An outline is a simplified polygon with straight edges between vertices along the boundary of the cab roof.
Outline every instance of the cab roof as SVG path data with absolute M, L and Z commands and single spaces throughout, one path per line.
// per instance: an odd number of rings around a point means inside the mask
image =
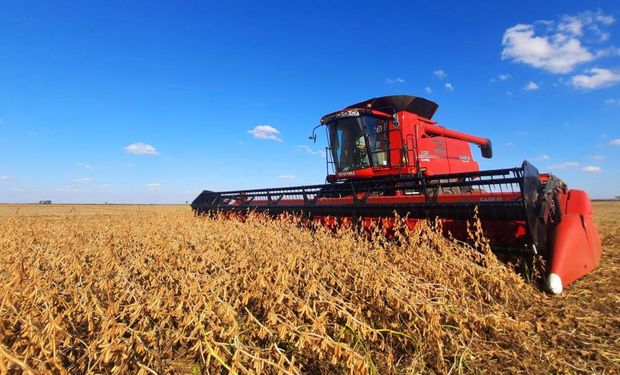
M 346 109 L 357 108 L 365 108 L 377 110 L 385 113 L 392 114 L 398 112 L 405 111 L 413 113 L 430 120 L 439 107 L 436 103 L 424 98 L 411 95 L 391 95 L 389 96 L 375 97 L 346 107 Z

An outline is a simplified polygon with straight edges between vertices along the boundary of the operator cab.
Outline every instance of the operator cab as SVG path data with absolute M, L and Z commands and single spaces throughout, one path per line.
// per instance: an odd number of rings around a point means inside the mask
M 334 161 L 335 172 L 344 172 L 373 167 L 389 167 L 388 128 L 389 118 L 364 114 L 362 115 L 338 118 L 326 124 L 332 160 Z
M 327 150 L 328 180 L 356 178 L 371 178 L 382 172 L 386 173 L 391 167 L 395 157 L 397 163 L 400 158 L 390 154 L 390 130 L 393 118 L 389 115 L 379 111 L 363 108 L 349 108 L 324 116 L 321 120 L 321 125 L 326 127 L 328 145 Z
M 488 139 L 459 132 L 437 125 L 431 118 L 439 105 L 426 99 L 408 95 L 393 95 L 371 99 L 349 106 L 342 110 L 328 114 L 321 119 L 321 124 L 314 128 L 311 139 L 316 140 L 315 130 L 322 125 L 326 127 L 328 146 L 326 150 L 328 173 L 327 180 L 331 182 L 341 180 L 392 177 L 422 173 L 428 175 L 470 172 L 479 171 L 479 166 L 472 156 L 469 143 L 480 145 L 483 157 L 492 157 L 491 143 Z

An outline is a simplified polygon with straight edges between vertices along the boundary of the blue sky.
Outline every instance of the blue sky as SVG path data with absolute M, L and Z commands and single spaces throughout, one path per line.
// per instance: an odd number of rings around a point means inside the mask
M 84 2 L 3 0 L 0 4 L 0 202 L 30 202 L 48 198 L 58 202 L 182 202 L 193 199 L 199 191 L 315 183 L 323 183 L 326 165 L 319 150 L 326 145 L 322 132 L 314 145 L 307 137 L 322 115 L 371 97 L 392 94 L 413 94 L 436 101 L 440 106 L 435 118 L 441 125 L 493 139 L 495 158 L 479 160 L 483 169 L 519 166 L 524 159 L 563 178 L 570 187 L 587 189 L 594 198 L 620 196 L 620 5 L 610 1 L 431 2 L 427 1 L 379 2 L 182 2 L 126 1 Z

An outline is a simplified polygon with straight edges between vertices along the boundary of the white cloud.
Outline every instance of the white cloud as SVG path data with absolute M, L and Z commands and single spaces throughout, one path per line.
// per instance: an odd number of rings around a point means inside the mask
M 552 165 L 548 167 L 548 169 L 553 170 L 560 170 L 565 169 L 578 167 L 580 164 L 577 162 L 572 161 L 568 161 L 557 165 Z
M 514 94 L 510 91 L 506 91 L 506 93 L 505 91 L 506 95 L 511 96 Z
M 527 91 L 532 91 L 537 90 L 540 88 L 538 84 L 532 81 L 530 81 L 522 88 Z
M 512 76 L 509 74 L 498 74 L 497 77 L 492 78 L 491 77 L 490 82 L 504 81 L 510 78 Z
M 613 146 L 620 146 L 620 138 L 618 138 L 610 140 L 609 144 Z
M 573 15 L 564 15 L 555 21 L 537 21 L 532 24 L 518 24 L 505 30 L 502 41 L 502 58 L 525 64 L 554 73 L 569 73 L 580 64 L 592 61 L 603 56 L 618 53 L 614 47 L 592 52 L 586 44 L 595 39 L 601 42 L 609 40 L 609 33 L 602 30 L 615 22 L 614 17 L 605 15 L 600 11 L 587 11 Z
M 620 56 L 620 48 L 612 47 L 607 47 L 596 52 L 596 57 L 598 58 L 607 57 L 611 57 Z
M 399 77 L 395 78 L 386 78 L 385 83 L 390 84 L 404 83 L 407 82 L 403 79 Z
M 452 92 L 453 90 L 454 92 L 454 88 L 452 84 L 451 83 L 447 83 L 446 82 L 445 87 L 447 90 Z
M 587 71 L 591 75 L 582 74 L 573 76 L 571 80 L 571 84 L 577 88 L 586 89 L 593 89 L 605 87 L 613 85 L 620 82 L 620 74 L 612 71 L 608 69 L 598 68 L 592 68 Z
M 298 145 L 298 148 L 306 154 L 311 155 L 319 155 L 325 157 L 325 150 L 315 150 L 310 147 L 306 145 Z
M 149 183 L 145 185 L 146 187 L 149 191 L 153 191 L 157 190 L 163 186 L 162 184 L 158 183 Z
M 549 155 L 545 154 L 542 155 L 535 158 L 533 159 L 536 161 L 549 160 L 552 158 Z
M 279 130 L 269 125 L 260 125 L 247 132 L 255 138 L 261 139 L 272 140 L 281 142 L 282 140 L 277 135 L 281 133 Z
M 433 92 L 432 91 L 431 87 L 428 87 L 428 86 L 424 88 L 424 91 L 429 94 Z
M 281 175 L 277 176 L 278 179 L 283 180 L 292 180 L 296 178 L 296 176 L 292 175 Z
M 506 30 L 504 34 L 502 43 L 503 47 L 502 54 L 502 59 L 509 59 L 518 62 L 523 63 L 555 73 L 569 73 L 579 64 L 593 60 L 594 56 L 587 48 L 583 47 L 578 39 L 557 33 L 551 36 L 536 36 L 533 25 L 525 24 L 519 24 Z
M 140 155 L 159 155 L 159 154 L 155 148 L 151 145 L 140 142 L 136 143 L 134 143 L 129 145 L 124 148 L 127 153 L 135 154 Z
M 440 79 L 442 79 L 442 80 L 447 77 L 447 73 L 444 71 L 440 69 L 438 70 L 436 70 L 432 73 Z
M 583 22 L 579 18 L 575 17 L 566 17 L 565 21 L 558 25 L 558 30 L 563 32 L 567 32 L 573 35 L 578 36 L 582 36 Z
M 10 176 L 4 175 L 2 176 L 0 176 L 0 181 L 8 181 L 12 179 Z
M 601 167 L 595 166 L 584 166 L 582 169 L 583 172 L 590 173 L 598 173 L 602 171 Z
M 82 177 L 84 178 L 77 178 L 73 180 L 74 182 L 81 183 L 88 183 L 92 181 L 91 178 L 87 177 Z
M 608 105 L 620 105 L 620 99 L 611 98 L 603 100 L 605 101 L 603 102 Z
M 605 41 L 609 39 L 609 33 L 603 32 L 600 28 L 612 25 L 615 21 L 614 17 L 605 15 L 600 10 L 596 12 L 586 11 L 573 16 L 567 15 L 562 16 L 557 28 L 561 32 L 580 37 L 584 35 L 584 29 L 593 34 L 601 41 Z
M 605 157 L 601 155 L 594 155 L 589 158 L 592 160 L 600 161 L 605 159 Z

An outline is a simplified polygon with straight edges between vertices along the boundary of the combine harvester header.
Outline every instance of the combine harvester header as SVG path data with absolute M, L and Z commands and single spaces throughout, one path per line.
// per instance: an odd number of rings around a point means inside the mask
M 293 213 L 329 225 L 360 220 L 365 225 L 378 222 L 389 226 L 395 214 L 407 218 L 410 227 L 420 220 L 439 218 L 455 238 L 467 239 L 466 221 L 472 220 L 477 209 L 485 233 L 495 248 L 525 254 L 542 254 L 547 261 L 547 287 L 552 293 L 560 294 L 564 287 L 593 270 L 600 260 L 601 241 L 593 220 L 591 202 L 586 192 L 569 188 L 555 175 L 542 173 L 525 160 L 521 167 L 481 171 L 471 152 L 470 144 L 478 145 L 484 158 L 492 158 L 492 145 L 489 139 L 463 133 L 440 126 L 432 118 L 438 107 L 436 103 L 416 96 L 398 95 L 369 99 L 324 116 L 309 138 L 316 140 L 316 128 L 325 127 L 328 141 L 326 184 L 316 185 L 220 192 L 204 191 L 191 204 L 196 213 L 233 212 L 244 214 L 251 211 L 273 214 Z

